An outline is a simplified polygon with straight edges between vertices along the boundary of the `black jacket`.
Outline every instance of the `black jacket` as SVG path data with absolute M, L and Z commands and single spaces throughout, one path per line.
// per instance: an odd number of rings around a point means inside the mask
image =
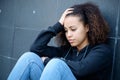
M 100 44 L 93 46 L 89 45 L 84 48 L 77 54 L 78 53 L 76 48 L 74 47 L 70 47 L 64 46 L 58 47 L 48 46 L 49 41 L 61 31 L 63 30 L 63 27 L 59 22 L 54 25 L 54 26 L 50 27 L 46 30 L 43 30 L 38 36 L 34 43 L 31 47 L 30 51 L 35 53 L 39 55 L 40 57 L 44 56 L 48 56 L 50 58 L 57 57 L 61 58 L 61 57 L 66 59 L 63 59 L 70 68 L 74 75 L 76 76 L 77 80 L 110 80 L 111 75 L 112 61 L 112 52 L 110 50 L 109 46 L 105 44 Z

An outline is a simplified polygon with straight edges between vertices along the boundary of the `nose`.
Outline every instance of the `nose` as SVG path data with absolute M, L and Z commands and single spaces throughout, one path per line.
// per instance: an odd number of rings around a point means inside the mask
M 69 39 L 72 35 L 72 32 L 70 31 L 69 30 L 66 34 L 66 35 Z

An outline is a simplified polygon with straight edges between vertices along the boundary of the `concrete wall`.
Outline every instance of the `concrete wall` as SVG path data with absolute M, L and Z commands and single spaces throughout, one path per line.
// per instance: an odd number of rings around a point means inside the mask
M 67 8 L 75 4 L 82 3 L 89 1 L 91 1 L 97 4 L 99 7 L 106 20 L 107 20 L 110 26 L 111 30 L 109 37 L 110 41 L 109 42 L 112 48 L 113 48 L 114 58 L 113 69 L 113 73 L 112 80 L 120 80 L 120 75 L 119 77 L 120 72 L 120 68 L 119 70 L 120 64 L 120 21 L 120 0 L 0 0 L 0 80 L 6 80 L 9 73 L 15 64 L 17 60 L 24 52 L 29 51 L 30 46 L 33 42 L 38 34 L 41 30 L 46 28 L 51 25 L 55 24 L 59 19 L 63 11 Z M 49 44 L 51 45 L 53 44 L 54 45 L 53 41 Z

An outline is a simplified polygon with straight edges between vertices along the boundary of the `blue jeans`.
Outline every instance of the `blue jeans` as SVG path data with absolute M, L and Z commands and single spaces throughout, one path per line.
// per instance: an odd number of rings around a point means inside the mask
M 44 68 L 44 66 L 43 62 L 39 56 L 34 53 L 30 52 L 27 52 L 25 53 L 21 56 L 11 72 L 8 78 L 8 80 L 77 80 L 74 76 L 70 69 L 65 62 L 60 59 L 56 58 L 54 58 L 48 62 L 48 63 Z

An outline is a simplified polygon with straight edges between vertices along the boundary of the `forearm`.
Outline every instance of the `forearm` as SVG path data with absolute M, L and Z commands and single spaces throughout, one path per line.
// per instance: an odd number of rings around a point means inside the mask
M 48 49 L 47 45 L 51 39 L 53 37 L 63 30 L 65 29 L 63 27 L 58 21 L 54 26 L 50 27 L 48 27 L 48 29 L 43 31 L 39 34 L 37 38 L 33 44 L 30 49 L 30 51 L 37 53 L 42 53 L 47 47 Z

